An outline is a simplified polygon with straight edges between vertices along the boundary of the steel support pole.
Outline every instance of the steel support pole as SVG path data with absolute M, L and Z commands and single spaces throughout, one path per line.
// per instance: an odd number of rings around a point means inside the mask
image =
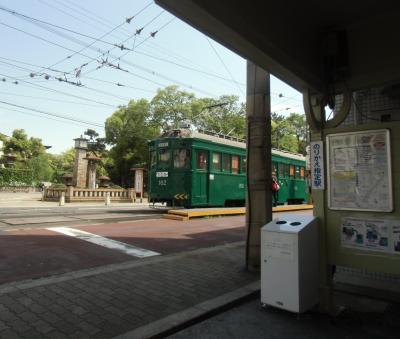
M 260 228 L 268 222 L 272 220 L 271 164 L 271 120 L 270 97 L 270 74 L 248 60 L 247 65 L 247 100 L 246 104 L 247 122 L 247 197 L 246 230 L 247 234 L 246 239 L 246 267 L 249 269 L 257 269 L 260 265 L 260 238 L 261 240 Z

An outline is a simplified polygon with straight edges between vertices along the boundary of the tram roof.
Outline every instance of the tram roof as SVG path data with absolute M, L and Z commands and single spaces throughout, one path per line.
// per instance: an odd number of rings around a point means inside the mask
M 246 144 L 245 140 L 220 134 L 213 132 L 202 130 L 197 131 L 193 131 L 189 129 L 175 129 L 177 130 L 168 131 L 161 136 L 164 138 L 172 137 L 170 138 L 193 138 L 210 141 L 216 143 L 239 148 L 246 149 Z M 272 148 L 271 150 L 272 154 L 297 160 L 302 161 L 306 160 L 302 154 L 285 151 Z

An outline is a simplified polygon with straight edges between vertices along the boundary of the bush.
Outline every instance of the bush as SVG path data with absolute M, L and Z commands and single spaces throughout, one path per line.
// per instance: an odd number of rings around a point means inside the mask
M 33 184 L 33 174 L 32 170 L 19 169 L 9 168 L 0 168 L 0 186 L 8 186 L 17 187 L 32 186 Z

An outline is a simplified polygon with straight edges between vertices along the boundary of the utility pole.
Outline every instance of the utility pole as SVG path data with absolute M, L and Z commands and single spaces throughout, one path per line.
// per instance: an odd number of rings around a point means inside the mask
M 247 196 L 246 231 L 247 235 L 246 240 L 246 267 L 249 269 L 258 269 L 260 265 L 260 244 L 261 236 L 260 228 L 267 223 L 272 220 L 271 163 L 271 118 L 270 95 L 270 74 L 261 68 L 247 60 L 247 100 L 246 104 L 247 122 Z

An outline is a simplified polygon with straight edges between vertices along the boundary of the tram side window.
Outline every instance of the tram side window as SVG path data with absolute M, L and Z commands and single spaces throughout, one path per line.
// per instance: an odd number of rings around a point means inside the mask
M 150 166 L 153 167 L 156 165 L 156 153 L 155 151 L 151 151 L 150 154 Z
M 285 169 L 285 165 L 283 163 L 279 163 L 279 176 L 282 177 L 286 176 Z
M 213 170 L 220 171 L 221 171 L 221 154 L 219 153 L 213 153 L 212 158 L 212 166 Z
M 300 178 L 300 167 L 299 166 L 295 166 L 295 178 Z
M 170 153 L 169 149 L 165 148 L 161 148 L 163 149 L 159 149 L 158 152 L 159 157 L 158 162 L 160 166 L 167 166 L 169 165 L 170 157 Z
M 233 155 L 232 155 L 231 159 L 231 163 L 232 173 L 237 174 L 239 173 L 239 156 Z
M 222 164 L 224 173 L 225 172 L 230 172 L 231 158 L 232 157 L 228 154 L 223 154 L 222 159 Z
M 292 179 L 293 178 L 295 173 L 294 174 L 295 170 L 294 169 L 294 165 L 290 165 L 289 170 L 289 175 Z
M 196 164 L 197 169 L 207 170 L 207 151 L 197 151 Z
M 305 171 L 304 167 L 300 167 L 300 176 L 303 180 L 305 176 Z
M 273 162 L 272 167 L 272 175 L 273 177 L 277 177 L 277 163 L 275 162 Z
M 244 157 L 242 158 L 241 169 L 241 173 L 246 173 L 246 167 L 247 161 L 246 157 Z
M 190 159 L 190 150 L 188 149 L 175 149 L 174 152 L 174 167 L 177 168 L 187 168 L 189 167 Z

